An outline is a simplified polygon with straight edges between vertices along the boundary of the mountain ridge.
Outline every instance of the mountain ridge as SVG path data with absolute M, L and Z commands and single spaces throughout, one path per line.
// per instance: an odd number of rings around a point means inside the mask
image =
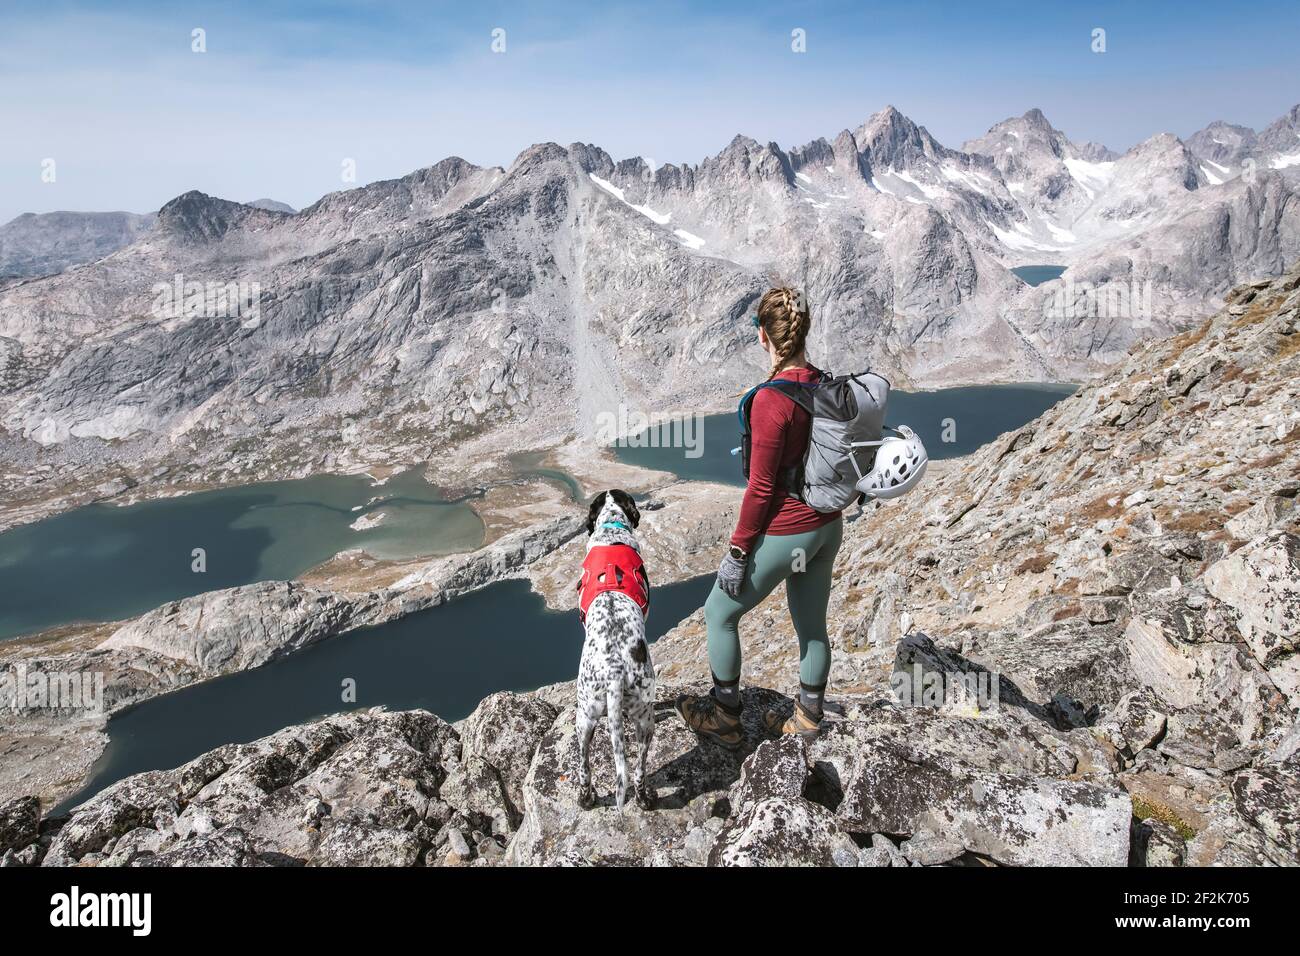
M 1069 142 L 1038 110 L 1000 123 L 981 153 L 949 149 L 891 106 L 857 127 L 791 150 L 740 135 L 701 164 L 651 167 L 640 157 L 616 161 L 596 145 L 543 143 L 524 149 L 508 168 L 480 167 L 453 156 L 405 176 L 331 194 L 293 215 L 189 192 L 165 205 L 152 232 L 93 263 L 0 289 L 0 440 L 18 460 L 47 455 L 58 479 L 100 483 L 106 466 L 186 460 L 207 480 L 302 471 L 324 454 L 340 455 L 344 420 L 360 420 L 363 445 L 414 460 L 485 429 L 509 429 L 539 445 L 592 437 L 594 415 L 612 400 L 650 408 L 713 407 L 762 372 L 741 319 L 770 281 L 802 286 L 814 303 L 813 349 L 847 367 L 877 367 L 905 385 L 1083 378 L 1120 359 L 1136 340 L 1182 329 L 1237 282 L 1278 273 L 1300 253 L 1298 178 L 1285 168 L 1211 185 L 1179 139 L 1158 135 L 1113 160 Z M 156 290 L 179 277 L 211 287 L 248 287 L 257 316 L 156 315 Z M 1010 271 L 1048 258 L 1068 267 L 1064 278 L 1034 290 Z M 1118 312 L 1088 290 L 1125 289 Z M 6 488 L 30 487 L 20 471 Z

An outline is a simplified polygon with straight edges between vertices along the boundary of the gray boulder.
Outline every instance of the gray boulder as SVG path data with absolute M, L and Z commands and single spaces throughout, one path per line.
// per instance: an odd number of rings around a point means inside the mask
M 1168 719 L 1159 701 L 1150 690 L 1145 689 L 1125 695 L 1113 710 L 1092 726 L 1093 733 L 1100 738 L 1108 741 L 1131 760 L 1137 753 L 1156 744 L 1164 735 Z
M 514 822 L 515 812 L 506 792 L 501 775 L 494 767 L 478 756 L 470 756 L 449 772 L 440 792 L 440 796 L 449 806 L 466 814 L 488 819 L 502 817 L 508 824 Z
M 1182 836 L 1169 824 L 1155 818 L 1149 818 L 1134 822 L 1132 853 L 1130 861 L 1132 865 L 1147 867 L 1180 867 L 1184 865 L 1186 854 L 1186 845 Z
M 1286 653 L 1295 651 L 1300 644 L 1300 536 L 1283 530 L 1277 530 L 1259 537 L 1245 547 L 1213 564 L 1204 574 L 1206 589 L 1231 609 L 1236 627 L 1258 661 L 1267 666 Z
M 1247 770 L 1234 777 L 1231 783 L 1231 791 L 1237 811 L 1258 829 L 1293 864 L 1300 865 L 1300 761 L 1293 759 L 1282 764 L 1267 764 Z
M 848 835 L 841 830 L 833 814 L 825 808 L 798 797 L 770 796 L 744 805 L 728 822 L 710 853 L 709 864 L 717 866 L 857 866 L 858 850 Z
M 349 821 L 327 824 L 318 847 L 308 863 L 314 866 L 414 866 L 420 858 L 423 848 L 421 841 L 411 832 L 391 827 L 374 826 Z
M 0 856 L 9 850 L 20 851 L 36 841 L 39 832 L 40 814 L 40 803 L 35 797 L 23 796 L 0 804 Z
M 843 825 L 859 833 L 915 833 L 924 829 L 959 841 L 966 849 L 1005 864 L 1028 865 L 1126 865 L 1129 853 L 1130 799 L 1123 793 L 1086 784 L 990 772 L 956 761 L 926 760 L 892 743 L 877 740 L 867 747 L 845 789 L 837 815 Z
M 558 712 L 555 707 L 532 695 L 503 692 L 486 697 L 459 728 L 464 758 L 478 757 L 498 773 L 513 813 L 523 805 L 523 783 L 542 737 L 555 721 Z
M 743 761 L 739 778 L 729 791 L 729 799 L 732 807 L 737 808 L 774 797 L 792 800 L 802 797 L 809 774 L 807 743 L 797 735 L 783 735 L 775 740 L 763 742 Z
M 965 848 L 960 841 L 950 836 L 923 831 L 912 836 L 901 844 L 899 849 L 904 858 L 913 865 L 926 866 L 936 866 L 952 862 L 962 857 L 966 853 Z

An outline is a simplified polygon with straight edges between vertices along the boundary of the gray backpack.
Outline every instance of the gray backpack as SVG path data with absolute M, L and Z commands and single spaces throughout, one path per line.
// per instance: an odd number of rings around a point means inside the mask
M 742 472 L 748 480 L 752 437 L 749 421 L 752 400 L 760 389 L 774 388 L 810 413 L 811 420 L 809 444 L 802 461 L 781 477 L 787 493 L 819 512 L 830 513 L 842 510 L 859 498 L 858 482 L 874 465 L 874 447 L 861 447 L 866 443 L 878 443 L 882 438 L 890 384 L 884 377 L 868 372 L 835 377 L 824 374 L 820 382 L 804 383 L 775 379 L 764 382 L 749 391 L 741 400 L 738 411 L 741 428 L 741 446 L 732 452 L 742 454 Z

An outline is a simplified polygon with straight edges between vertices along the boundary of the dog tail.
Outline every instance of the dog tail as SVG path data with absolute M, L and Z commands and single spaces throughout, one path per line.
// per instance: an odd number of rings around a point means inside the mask
M 623 729 L 622 694 L 621 682 L 616 682 L 607 693 L 607 716 L 611 742 L 611 747 L 616 776 L 616 785 L 615 798 L 618 811 L 622 812 L 625 800 L 627 785 L 627 770 Z

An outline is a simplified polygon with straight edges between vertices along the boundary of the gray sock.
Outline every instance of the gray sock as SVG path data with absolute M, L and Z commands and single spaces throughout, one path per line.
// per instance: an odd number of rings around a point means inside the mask
M 799 700 L 804 710 L 816 718 L 820 719 L 823 713 L 823 701 L 825 689 L 825 685 L 817 687 L 810 687 L 801 682 Z
M 729 682 L 721 682 L 714 676 L 713 698 L 726 709 L 735 712 L 741 710 L 739 679 Z

